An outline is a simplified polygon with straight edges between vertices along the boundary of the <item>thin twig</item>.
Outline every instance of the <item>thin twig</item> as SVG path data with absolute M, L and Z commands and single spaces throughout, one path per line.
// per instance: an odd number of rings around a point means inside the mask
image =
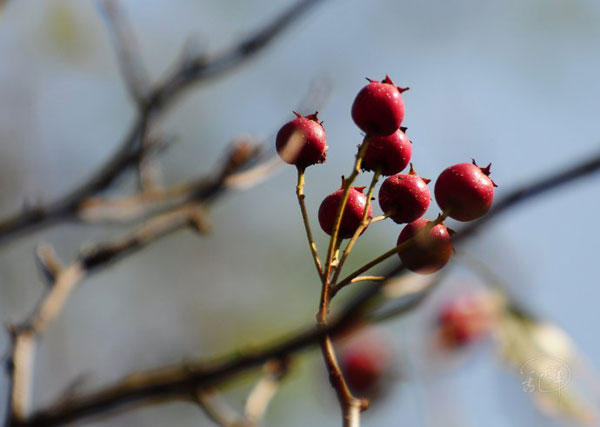
M 194 396 L 196 401 L 210 419 L 220 426 L 225 427 L 241 427 L 243 423 L 242 417 L 240 415 L 236 410 L 231 407 L 215 389 L 208 389 L 204 390 L 198 390 Z
M 159 238 L 187 226 L 191 226 L 203 234 L 207 231 L 208 225 L 202 203 L 207 203 L 223 192 L 223 188 L 226 178 L 237 171 L 255 156 L 257 149 L 246 143 L 241 143 L 231 149 L 214 177 L 205 186 L 195 186 L 189 195 L 189 200 L 167 212 L 155 215 L 126 235 L 106 243 L 98 244 L 91 248 L 81 252 L 78 258 L 68 267 L 60 269 L 48 292 L 43 297 L 34 311 L 22 324 L 16 327 L 12 358 L 13 367 L 10 373 L 12 382 L 11 401 L 11 414 L 17 420 L 23 420 L 28 414 L 31 401 L 31 390 L 36 340 L 53 321 L 62 309 L 72 291 L 83 277 L 111 263 L 127 254 L 137 251 Z
M 349 283 L 356 283 L 365 281 L 372 282 L 387 280 L 385 276 L 360 276 L 355 278 Z
M 287 372 L 287 368 L 286 363 L 278 360 L 270 360 L 265 363 L 264 367 L 264 374 L 248 394 L 244 411 L 242 415 L 227 403 L 215 388 L 211 388 L 197 391 L 194 396 L 197 402 L 211 419 L 216 423 L 223 427 L 254 427 L 258 425 L 263 417 L 271 400 L 275 395 L 281 380 Z
M 225 159 L 216 172 L 204 177 L 191 180 L 184 184 L 165 189 L 156 189 L 128 197 L 113 199 L 106 199 L 94 198 L 86 200 L 81 206 L 79 214 L 82 220 L 93 222 L 106 221 L 127 222 L 168 211 L 189 202 L 201 201 L 205 204 L 226 191 L 230 188 L 229 179 L 237 174 L 239 170 L 256 159 L 261 150 L 260 146 L 251 144 L 248 140 L 234 142 L 228 151 Z M 249 188 L 261 178 L 265 180 L 267 176 L 256 177 L 254 182 L 247 182 L 245 188 Z M 248 172 L 261 166 L 257 166 L 243 172 Z
M 282 379 L 288 371 L 287 361 L 271 360 L 264 365 L 264 375 L 256 384 L 249 394 L 246 403 L 244 412 L 245 416 L 245 423 L 244 427 L 249 427 L 256 426 L 262 420 L 270 402 L 275 395 Z
M 327 327 L 328 322 L 327 317 L 329 308 L 331 285 L 331 272 L 338 260 L 339 250 L 342 239 L 338 239 L 339 231 L 352 184 L 360 172 L 362 160 L 370 143 L 370 138 L 366 137 L 363 142 L 356 157 L 352 172 L 348 178 L 343 180 L 344 190 L 337 211 L 330 239 L 325 268 L 325 279 L 322 284 L 321 296 L 317 316 L 317 327 L 323 329 Z M 321 338 L 320 343 L 321 350 L 329 376 L 330 383 L 337 395 L 342 412 L 344 426 L 359 426 L 360 410 L 356 411 L 356 407 L 364 409 L 369 405 L 364 401 L 354 397 L 347 384 L 337 361 L 332 341 L 330 335 L 326 335 Z M 368 215 L 368 204 L 365 209 Z
M 151 90 L 151 82 L 147 71 L 140 54 L 140 49 L 136 38 L 129 23 L 126 15 L 119 2 L 114 0 L 102 0 L 99 4 L 102 11 L 106 19 L 107 26 L 112 37 L 114 47 L 123 78 L 132 98 L 138 105 L 142 106 L 145 102 Z
M 298 167 L 298 176 L 296 188 L 296 193 L 300 207 L 305 230 L 306 230 L 307 237 L 311 253 L 313 259 L 320 279 L 323 285 L 325 281 L 325 277 L 317 251 L 316 245 L 314 241 L 308 216 L 304 200 L 305 199 L 304 190 L 304 169 Z
M 368 407 L 368 401 L 364 399 L 359 399 L 354 397 L 347 384 L 337 360 L 332 340 L 330 335 L 327 335 L 321 339 L 321 349 L 323 356 L 329 375 L 329 379 L 332 386 L 336 392 L 342 412 L 343 424 L 344 427 L 356 427 L 360 425 L 360 411 Z
M 341 272 L 346 259 L 352 250 L 356 242 L 365 229 L 371 224 L 376 221 L 371 217 L 369 217 L 369 208 L 371 205 L 371 199 L 376 185 L 381 173 L 379 169 L 373 174 L 371 182 L 369 186 L 366 198 L 366 202 L 361 222 L 351 239 L 348 243 L 337 266 L 331 283 L 332 283 L 334 287 Z
M 73 290 L 83 277 L 101 266 L 109 263 L 118 257 L 135 250 L 139 250 L 147 244 L 156 239 L 189 224 L 196 207 L 192 205 L 185 205 L 181 208 L 153 218 L 123 238 L 107 243 L 99 245 L 82 253 L 79 258 L 69 266 L 61 270 L 52 286 L 33 312 L 17 329 L 12 359 L 14 367 L 13 373 L 12 413 L 19 420 L 23 420 L 28 415 L 31 402 L 31 388 L 33 376 L 33 364 L 37 337 L 42 334 L 55 319 L 62 309 Z
M 372 260 L 350 274 L 338 283 L 331 286 L 330 298 L 333 298 L 341 289 L 350 284 L 351 284 L 353 279 L 401 251 L 414 244 L 420 236 L 425 234 L 433 227 L 443 222 L 447 215 L 441 215 L 435 220 L 430 222 L 428 226 L 411 238 L 398 245 Z
M 326 260 L 326 271 L 325 275 L 328 279 L 330 277 L 332 266 L 331 262 L 332 262 L 335 250 L 338 245 L 338 236 L 343 214 L 346 206 L 349 192 L 354 181 L 360 172 L 362 159 L 370 143 L 370 138 L 365 138 L 357 155 L 355 161 L 351 174 L 347 179 L 344 179 L 344 191 L 339 205 L 337 210 L 331 235 Z M 321 298 L 321 306 L 327 304 L 328 298 Z
M 41 244 L 36 248 L 35 257 L 39 268 L 47 282 L 51 284 L 55 282 L 56 278 L 60 273 L 62 271 L 63 267 L 52 246 L 45 244 Z

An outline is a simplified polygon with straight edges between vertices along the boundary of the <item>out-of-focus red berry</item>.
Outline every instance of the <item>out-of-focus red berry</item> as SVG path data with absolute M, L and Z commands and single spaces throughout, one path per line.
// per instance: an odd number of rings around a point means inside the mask
M 368 331 L 360 331 L 357 335 L 349 337 L 347 342 L 340 349 L 340 364 L 345 380 L 352 391 L 361 394 L 370 394 L 376 390 L 390 373 L 392 364 L 393 354 L 392 348 L 382 335 Z
M 461 295 L 449 301 L 443 305 L 440 311 L 439 318 L 440 335 L 445 346 L 450 348 L 461 347 L 478 340 L 485 336 L 489 333 L 496 322 L 501 305 L 495 295 L 485 292 L 480 291 Z

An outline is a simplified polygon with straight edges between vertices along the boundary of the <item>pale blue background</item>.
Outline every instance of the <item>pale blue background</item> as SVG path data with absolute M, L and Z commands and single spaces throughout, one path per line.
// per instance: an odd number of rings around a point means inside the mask
M 600 74 L 600 3 L 594 0 L 420 1 L 388 1 L 330 0 L 311 12 L 258 58 L 228 76 L 190 92 L 170 113 L 166 128 L 180 137 L 165 157 L 164 168 L 169 184 L 206 172 L 218 160 L 231 137 L 243 132 L 268 137 L 285 121 L 314 78 L 325 76 L 332 81 L 332 97 L 320 112 L 329 137 L 328 164 L 308 170 L 307 201 L 313 220 L 320 200 L 338 186 L 339 176 L 348 171 L 361 135 L 349 117 L 350 104 L 367 77 L 380 78 L 388 72 L 398 84 L 412 87 L 405 95 L 409 133 L 414 142 L 414 161 L 419 174 L 434 179 L 445 166 L 475 158 L 482 163 L 492 162 L 499 197 L 514 186 L 582 158 L 599 148 Z M 210 356 L 260 342 L 313 320 L 319 290 L 308 254 L 294 194 L 295 172 L 289 168 L 253 190 L 228 197 L 214 207 L 214 235 L 202 239 L 189 232 L 177 233 L 86 281 L 44 338 L 38 355 L 37 404 L 49 403 L 79 374 L 86 373 L 85 389 L 115 380 L 130 371 L 178 361 L 185 355 Z M 13 213 L 24 201 L 51 200 L 84 179 L 117 147 L 135 112 L 123 85 L 96 2 L 88 0 L 13 0 L 0 18 L 0 214 Z M 600 209 L 600 177 L 594 177 L 522 206 L 491 226 L 469 249 L 491 265 L 529 307 L 564 328 L 592 361 L 600 361 L 597 333 L 599 288 L 597 213 Z M 388 398 L 363 417 L 365 426 L 415 425 L 500 426 L 549 424 L 536 415 L 516 376 L 499 367 L 491 348 L 472 355 L 456 373 L 419 372 L 411 368 L 409 343 L 416 338 L 403 321 L 386 324 L 399 349 L 398 363 L 414 381 L 398 383 Z M 167 1 L 130 0 L 125 3 L 154 79 L 164 74 L 188 37 L 196 35 L 199 45 L 216 52 L 273 16 L 291 1 Z M 51 242 L 63 259 L 70 260 L 82 244 L 118 234 L 120 227 L 61 225 L 0 248 L 0 319 L 18 321 L 31 309 L 42 288 L 31 256 L 37 241 Z M 339 425 L 338 409 L 315 351 L 300 361 L 266 415 L 267 426 Z M 209 425 L 198 409 L 185 403 L 133 411 L 92 425 Z M 399 228 L 388 223 L 375 225 L 360 245 L 355 264 L 392 246 Z M 241 405 L 249 378 L 228 395 L 234 404 Z M 0 336 L 0 350 L 6 348 L 6 336 Z M 318 245 L 325 247 L 325 238 L 318 232 Z M 429 377 L 427 386 L 414 378 Z

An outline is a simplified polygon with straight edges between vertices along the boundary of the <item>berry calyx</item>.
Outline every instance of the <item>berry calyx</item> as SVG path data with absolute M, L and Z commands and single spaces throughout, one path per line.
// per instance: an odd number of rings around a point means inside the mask
M 470 221 L 485 215 L 491 207 L 496 185 L 489 177 L 491 164 L 482 169 L 474 163 L 462 163 L 451 166 L 444 170 L 437 179 L 434 191 L 437 204 L 448 216 L 459 221 Z
M 362 161 L 362 169 L 368 171 L 380 170 L 381 175 L 388 176 L 401 172 L 409 164 L 412 154 L 412 144 L 403 131 L 407 128 L 402 128 L 387 136 L 375 136 L 371 137 L 370 142 Z
M 367 201 L 366 197 L 363 193 L 365 187 L 351 187 L 349 191 L 347 200 L 340 225 L 338 236 L 340 239 L 351 238 L 360 226 Z M 322 201 L 318 213 L 318 217 L 320 225 L 324 232 L 331 235 L 333 231 L 336 215 L 342 199 L 344 191 L 343 178 L 342 181 L 342 188 L 329 195 Z M 368 216 L 372 216 L 372 210 L 370 205 L 368 211 Z
M 294 112 L 296 118 L 286 123 L 278 132 L 276 138 L 276 148 L 279 155 L 286 163 L 295 165 L 299 168 L 303 169 L 311 165 L 325 162 L 327 148 L 326 135 L 322 123 L 318 121 L 317 113 L 305 116 L 304 117 L 298 113 Z
M 394 133 L 400 126 L 404 118 L 404 105 L 401 94 L 409 88 L 400 88 L 394 84 L 387 74 L 385 79 L 380 82 L 367 79 L 370 82 L 357 95 L 352 106 L 351 114 L 354 121 L 368 136 L 385 136 Z
M 397 241 L 397 246 L 416 236 L 414 240 L 404 248 L 398 252 L 399 257 L 406 268 L 416 273 L 425 274 L 436 272 L 446 265 L 450 258 L 453 250 L 450 233 L 443 223 L 438 224 L 432 227 L 432 222 L 424 218 L 420 218 L 406 225 L 400 234 Z
M 415 171 L 411 163 L 410 174 L 397 174 L 389 177 L 383 182 L 378 195 L 379 204 L 384 213 L 391 213 L 390 217 L 397 223 L 406 223 L 411 222 L 423 216 L 429 206 L 431 199 L 430 192 L 427 186 L 430 180 L 419 177 Z

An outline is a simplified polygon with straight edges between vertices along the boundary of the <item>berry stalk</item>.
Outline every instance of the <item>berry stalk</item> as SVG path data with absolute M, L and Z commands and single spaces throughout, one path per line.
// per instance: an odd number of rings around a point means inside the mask
M 337 241 L 342 218 L 352 184 L 360 172 L 362 160 L 370 143 L 370 138 L 366 136 L 356 157 L 353 170 L 350 176 L 344 180 L 344 191 L 336 215 L 327 253 L 325 271 L 316 325 L 320 328 L 327 328 L 327 316 L 330 298 L 329 294 L 331 287 L 330 277 L 333 265 L 334 255 L 339 248 L 341 241 Z M 354 397 L 347 384 L 336 357 L 331 337 L 327 334 L 320 342 L 323 357 L 329 374 L 330 382 L 338 397 L 342 411 L 344 427 L 358 427 L 360 423 L 360 411 L 368 408 L 368 401 Z M 369 196 L 364 210 L 368 213 L 370 196 Z
M 323 284 L 325 282 L 325 278 L 320 260 L 318 256 L 316 244 L 315 244 L 312 233 L 304 200 L 305 198 L 304 192 L 305 178 L 305 169 L 298 166 L 298 175 L 296 189 L 296 193 L 300 207 L 304 225 L 306 232 L 310 250 L 319 276 Z
M 353 248 L 354 245 L 361 234 L 366 228 L 368 226 L 376 220 L 373 217 L 369 218 L 369 208 L 376 184 L 381 174 L 381 168 L 378 168 L 373 175 L 371 182 L 369 186 L 366 198 L 366 203 L 361 222 L 361 224 L 357 229 L 346 247 L 337 266 L 331 283 L 335 284 L 340 274 L 346 259 Z M 384 219 L 385 216 L 377 218 Z
M 343 418 L 343 427 L 359 427 L 360 423 L 360 412 L 368 408 L 369 404 L 367 400 L 354 397 L 346 381 L 342 372 L 336 356 L 331 337 L 328 335 L 321 340 L 321 348 L 326 366 L 329 373 L 329 379 L 338 397 L 341 406 Z
M 412 245 L 420 236 L 424 235 L 435 226 L 443 222 L 448 216 L 444 214 L 440 214 L 437 219 L 433 221 L 425 228 L 411 238 L 396 246 L 364 265 L 349 275 L 338 283 L 334 283 L 331 287 L 329 295 L 330 299 L 334 297 L 342 288 L 350 284 L 353 280 L 363 273 L 392 256 Z
M 336 214 L 333 230 L 331 234 L 326 261 L 326 268 L 325 277 L 328 279 L 331 273 L 332 266 L 331 264 L 336 246 L 343 213 L 348 199 L 348 195 L 352 184 L 360 172 L 362 160 L 367 150 L 370 143 L 370 138 L 366 136 L 357 155 L 352 173 L 348 178 L 344 180 L 344 192 Z M 329 287 L 329 282 L 327 287 Z

